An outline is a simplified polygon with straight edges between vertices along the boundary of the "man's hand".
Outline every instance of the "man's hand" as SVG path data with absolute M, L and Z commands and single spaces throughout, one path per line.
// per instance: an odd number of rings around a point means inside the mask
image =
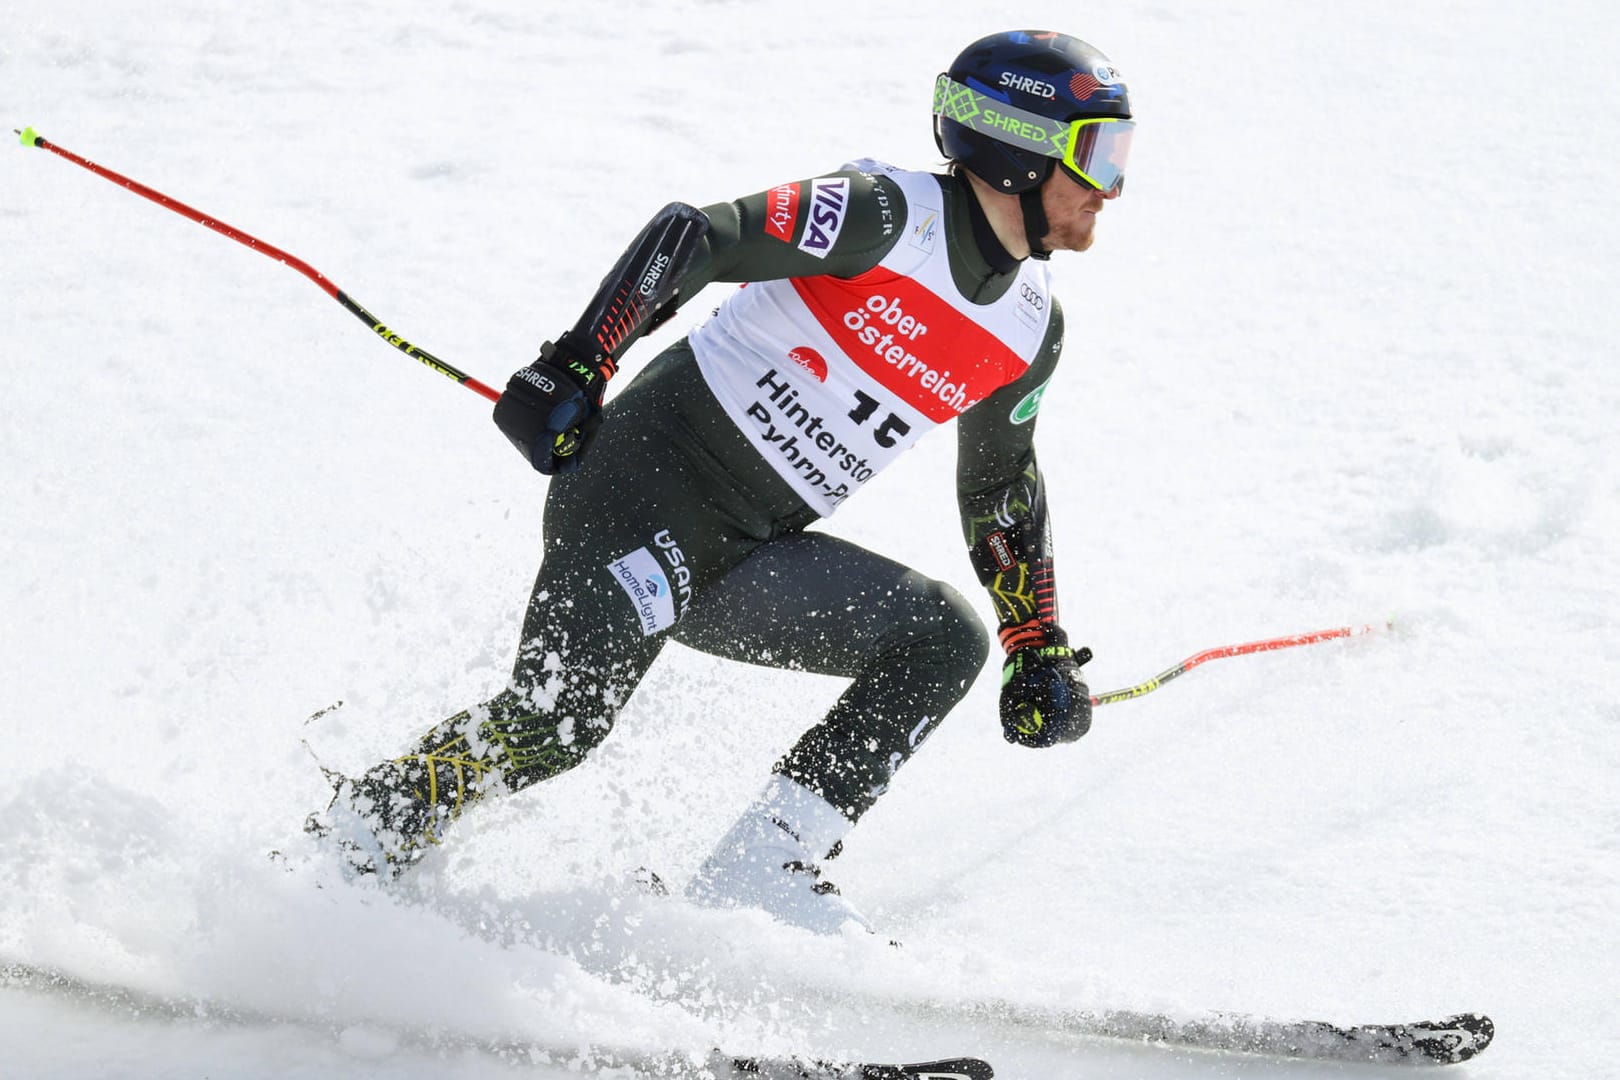
M 564 333 L 557 344 L 544 343 L 539 359 L 514 374 L 494 409 L 494 422 L 537 471 L 549 475 L 571 472 L 579 466 L 584 447 L 600 423 L 604 377 L 571 339 L 572 335 Z
M 1089 730 L 1092 710 L 1089 690 L 1079 669 L 1092 655 L 1088 648 L 1073 650 L 1064 643 L 1022 648 L 1011 655 L 1004 666 L 1000 702 L 1000 717 L 1006 740 L 1026 747 L 1042 748 L 1077 740 Z

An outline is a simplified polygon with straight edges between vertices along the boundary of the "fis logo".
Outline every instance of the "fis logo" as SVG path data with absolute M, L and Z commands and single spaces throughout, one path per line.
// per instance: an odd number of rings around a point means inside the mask
M 825 258 L 837 240 L 849 205 L 850 183 L 847 177 L 824 178 L 812 180 L 807 222 L 798 248 L 818 258 Z
M 910 231 L 909 241 L 912 246 L 931 254 L 934 249 L 938 233 L 939 211 L 933 208 L 923 207 L 918 210 L 914 224 Z

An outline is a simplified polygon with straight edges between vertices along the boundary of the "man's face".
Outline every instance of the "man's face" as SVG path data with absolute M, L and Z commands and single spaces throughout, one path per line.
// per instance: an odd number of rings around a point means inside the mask
M 1086 251 L 1092 244 L 1098 215 L 1106 202 L 1118 197 L 1119 189 L 1105 193 L 1068 177 L 1061 166 L 1054 170 L 1040 190 L 1049 230 L 1042 240 L 1043 247 L 1050 251 Z

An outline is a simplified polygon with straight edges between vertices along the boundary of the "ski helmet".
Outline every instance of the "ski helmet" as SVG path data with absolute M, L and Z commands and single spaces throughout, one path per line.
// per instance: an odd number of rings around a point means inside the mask
M 934 99 L 935 137 L 941 152 L 1002 192 L 1016 195 L 1040 187 L 1060 161 L 1076 181 L 1110 192 L 1122 185 L 1124 157 L 1132 127 L 1128 92 L 1122 76 L 1103 53 L 1075 37 L 1048 31 L 1010 31 L 987 36 L 966 47 L 937 82 Z M 1075 126 L 1074 120 L 1103 120 L 1097 124 Z

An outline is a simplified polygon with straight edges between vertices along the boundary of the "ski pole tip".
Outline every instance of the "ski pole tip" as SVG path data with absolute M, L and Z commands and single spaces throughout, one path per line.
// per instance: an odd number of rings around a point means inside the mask
M 40 139 L 40 135 L 30 125 L 19 131 L 13 130 L 19 137 L 20 143 L 25 146 L 36 146 Z

